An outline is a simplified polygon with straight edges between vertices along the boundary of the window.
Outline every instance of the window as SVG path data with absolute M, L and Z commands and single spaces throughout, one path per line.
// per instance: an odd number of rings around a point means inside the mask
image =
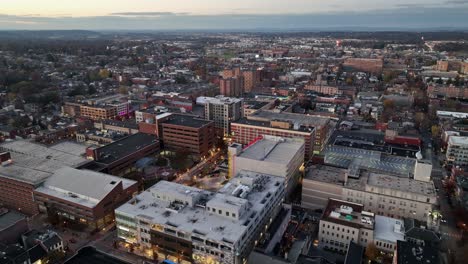
M 229 216 L 229 212 L 226 211 L 226 216 Z

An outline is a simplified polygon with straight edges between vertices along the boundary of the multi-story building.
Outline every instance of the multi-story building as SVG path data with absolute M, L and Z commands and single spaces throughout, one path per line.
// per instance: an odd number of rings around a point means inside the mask
M 81 105 L 80 108 L 80 116 L 89 118 L 93 120 L 97 120 L 112 119 L 117 117 L 118 113 L 116 107 L 112 106 L 97 106 Z
M 271 135 L 291 138 L 296 137 L 304 138 L 306 144 L 305 149 L 305 156 L 306 160 L 310 159 L 314 152 L 319 152 L 325 147 L 326 143 L 334 128 L 334 122 L 329 118 L 282 112 L 278 113 L 272 111 L 260 110 L 238 121 L 231 124 L 232 135 L 234 143 L 247 144 L 262 135 Z
M 468 165 L 468 137 L 458 136 L 450 136 L 447 143 L 446 159 L 449 164 L 457 166 L 463 166 Z
M 254 246 L 280 210 L 284 194 L 284 178 L 260 174 L 252 172 L 242 171 L 217 192 L 211 192 L 170 182 L 162 181 L 115 210 L 118 237 L 125 243 L 139 245 L 143 251 L 151 252 L 154 259 L 162 260 L 167 259 L 180 263 L 211 263 L 236 264 L 245 263 L 248 256 Z
M 0 145 L 0 149 L 4 152 L 1 156 L 0 187 L 0 204 L 5 207 L 16 210 L 28 215 L 34 215 L 38 213 L 38 207 L 33 198 L 33 190 L 38 187 L 59 168 L 66 167 L 75 167 L 88 162 L 82 155 L 85 151 L 85 146 L 69 142 L 64 142 L 48 147 L 23 140 L 16 140 L 18 141 L 6 142 Z
M 338 88 L 338 87 L 333 86 L 321 85 L 309 84 L 311 85 L 306 85 L 304 88 L 305 90 L 314 91 L 318 93 L 330 95 L 336 95 L 341 94 L 341 92 Z
M 256 88 L 259 85 L 260 81 L 260 71 L 258 70 L 247 70 L 243 71 L 242 75 L 244 78 L 244 90 L 246 93 L 250 92 Z
M 143 133 L 152 134 L 162 139 L 162 123 L 169 118 L 173 114 L 166 112 L 161 112 L 156 109 L 149 109 L 142 111 L 135 111 L 135 118 L 139 128 L 139 131 Z
M 191 153 L 196 155 L 199 157 L 207 156 L 209 154 L 209 150 L 214 147 L 215 139 L 215 133 L 214 122 L 198 118 L 194 116 L 172 114 L 167 120 L 162 123 L 162 138 L 165 149 L 176 150 L 182 149 L 187 150 Z
M 243 117 L 243 101 L 242 99 L 218 96 L 214 98 L 205 98 L 205 119 L 207 120 L 214 121 L 215 127 L 217 131 L 217 136 L 226 136 L 230 135 L 230 123 L 236 121 Z
M 468 90 L 466 87 L 462 86 L 447 85 L 441 84 L 430 84 L 427 89 L 427 93 L 430 98 L 453 98 L 464 99 L 468 99 Z
M 73 117 L 81 116 L 80 110 L 81 108 L 81 104 L 79 103 L 69 102 L 65 102 L 63 106 L 62 107 L 62 112 L 63 114 L 68 116 Z
M 97 129 L 115 132 L 126 134 L 135 134 L 139 132 L 139 129 L 137 123 L 136 125 L 134 121 L 127 120 L 123 121 L 117 120 L 102 120 L 99 122 L 95 122 L 93 126 Z
M 50 216 L 58 217 L 62 221 L 66 221 L 84 224 L 93 229 L 100 229 L 114 222 L 114 209 L 128 200 L 138 192 L 138 185 L 136 181 L 120 178 L 105 174 L 86 170 L 82 170 L 66 167 L 58 170 L 52 175 L 39 187 L 34 190 L 34 198 L 38 205 L 40 211 L 46 213 Z
M 92 99 L 80 102 L 66 102 L 62 108 L 63 113 L 73 117 L 78 116 L 89 118 L 95 120 L 113 119 L 119 116 L 124 116 L 129 114 L 130 109 L 130 105 L 127 99 L 122 95 L 116 95 L 105 97 Z
M 238 77 L 225 78 L 221 79 L 220 82 L 220 94 L 227 97 L 237 97 L 241 96 L 244 92 L 244 77 L 242 76 L 236 76 Z
M 313 166 L 306 174 L 303 180 L 302 202 L 303 206 L 313 209 L 324 208 L 328 198 L 331 197 L 356 203 L 363 204 L 365 210 L 380 215 L 396 218 L 413 218 L 427 223 L 430 214 L 437 201 L 437 197 L 433 182 L 420 181 L 402 177 L 363 171 L 359 171 L 359 178 L 351 178 L 350 175 L 355 175 L 352 170 L 338 169 L 327 166 Z
M 260 82 L 260 75 L 261 71 L 256 69 L 252 70 L 241 70 L 238 66 L 237 68 L 229 69 L 224 70 L 221 75 L 222 75 L 223 79 L 226 79 L 234 77 L 243 77 L 242 81 L 243 83 L 243 88 L 244 88 L 243 92 L 251 92 Z
M 378 249 L 387 252 L 393 252 L 396 248 L 397 241 L 404 240 L 404 225 L 403 221 L 383 216 L 377 216 L 370 212 L 364 210 L 364 205 L 333 199 L 329 199 L 328 203 L 320 220 L 318 237 L 319 241 L 319 247 L 340 252 L 345 253 L 350 243 L 353 242 L 365 247 L 371 243 L 375 244 Z
M 235 143 L 230 146 L 228 150 L 229 174 L 231 177 L 237 174 L 238 171 L 244 170 L 267 174 L 286 178 L 285 179 L 286 198 L 287 198 L 297 185 L 301 177 L 300 168 L 304 161 L 304 151 L 305 147 L 304 140 L 300 138 L 284 138 L 266 135 L 244 148 L 239 144 Z
M 154 135 L 142 133 L 137 133 L 101 147 L 88 147 L 86 150 L 86 157 L 90 160 L 94 160 L 89 164 L 87 164 L 79 168 L 89 168 L 89 169 L 107 173 L 114 175 L 123 175 L 130 172 L 135 162 L 140 159 L 156 152 L 160 150 L 160 141 Z
M 251 100 L 253 101 L 244 101 L 244 117 L 250 116 L 252 114 L 260 110 L 267 110 L 273 108 L 274 102 L 274 100 L 264 101 L 257 101 Z

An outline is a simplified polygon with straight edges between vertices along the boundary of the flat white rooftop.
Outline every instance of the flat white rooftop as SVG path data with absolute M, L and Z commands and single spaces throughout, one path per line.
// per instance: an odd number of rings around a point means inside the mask
M 449 145 L 467 146 L 468 146 L 468 137 L 458 136 L 450 136 L 449 139 Z
M 87 170 L 80 170 L 68 167 L 65 167 L 58 170 L 44 182 L 42 186 L 36 189 L 35 191 L 65 200 L 91 208 L 95 206 L 121 183 L 124 190 L 138 182 L 135 181 L 121 178 L 110 175 Z
M 116 209 L 116 213 L 136 218 L 140 218 L 153 224 L 157 224 L 193 235 L 199 236 L 217 241 L 222 241 L 232 244 L 236 243 L 254 222 L 267 205 L 266 200 L 275 197 L 278 191 L 284 189 L 284 178 L 245 171 L 241 171 L 238 175 L 229 181 L 222 189 L 215 193 L 166 181 L 160 182 L 120 207 Z M 242 208 L 242 214 L 237 219 L 226 216 L 224 212 L 220 215 L 217 210 L 208 210 L 207 207 L 216 207 L 228 211 Z M 192 207 L 190 201 L 195 201 Z M 172 198 L 167 198 L 170 194 Z
M 388 242 L 395 243 L 399 240 L 405 241 L 404 228 L 404 224 L 403 220 L 387 217 L 379 215 L 376 215 L 375 218 L 374 235 L 374 239 L 382 241 L 386 241 Z
M 238 157 L 274 163 L 287 164 L 293 159 L 296 154 L 300 149 L 304 147 L 304 139 L 299 139 L 285 138 L 265 135 L 262 139 L 256 142 L 242 151 L 238 156 Z

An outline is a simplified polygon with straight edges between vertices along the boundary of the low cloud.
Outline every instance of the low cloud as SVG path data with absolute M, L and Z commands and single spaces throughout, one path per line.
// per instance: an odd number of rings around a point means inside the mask
M 116 13 L 112 13 L 109 15 L 116 16 L 136 16 L 134 17 L 143 16 L 171 16 L 182 15 L 186 15 L 189 13 L 183 13 L 165 12 L 118 12 Z
M 446 3 L 444 4 L 460 5 L 468 4 L 468 0 L 449 0 L 444 2 Z
M 163 12 L 118 12 L 103 16 L 81 17 L 64 16 L 62 17 L 26 16 L 0 15 L 0 29 L 75 29 L 98 30 L 260 30 L 264 29 L 287 30 L 361 30 L 388 29 L 392 30 L 449 28 L 468 29 L 468 21 L 466 17 L 468 6 L 460 5 L 456 7 L 445 6 L 439 7 L 423 7 L 408 5 L 406 7 L 356 12 L 311 13 L 297 14 L 256 14 L 244 13 L 209 15 L 200 15 L 183 13 Z

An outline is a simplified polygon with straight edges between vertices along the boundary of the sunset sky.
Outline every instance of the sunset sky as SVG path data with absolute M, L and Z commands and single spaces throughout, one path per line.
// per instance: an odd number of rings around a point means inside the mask
M 404 25 L 411 27 L 468 27 L 468 0 L 306 0 L 160 0 L 2 0 L 0 7 L 0 29 L 179 29 L 236 28 L 296 28 L 353 26 L 398 27 Z

